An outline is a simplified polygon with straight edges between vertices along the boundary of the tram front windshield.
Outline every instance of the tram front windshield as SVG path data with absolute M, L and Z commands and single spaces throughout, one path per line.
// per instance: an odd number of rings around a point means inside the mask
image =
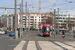
M 44 32 L 49 32 L 50 30 L 49 31 L 50 27 L 49 26 L 45 26 L 47 27 L 44 27 Z

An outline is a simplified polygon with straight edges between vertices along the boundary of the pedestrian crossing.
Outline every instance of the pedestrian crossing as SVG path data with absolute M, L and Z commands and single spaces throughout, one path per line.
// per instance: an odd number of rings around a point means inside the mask
M 63 41 L 36 41 L 38 42 L 34 41 L 22 41 L 12 50 L 75 50 L 75 43 L 74 40 L 72 44 L 71 41 L 61 42 Z
M 16 50 L 22 50 L 23 47 L 26 41 L 22 41 L 13 49 Z
M 35 41 L 31 41 L 28 43 L 27 50 L 37 50 L 35 45 Z

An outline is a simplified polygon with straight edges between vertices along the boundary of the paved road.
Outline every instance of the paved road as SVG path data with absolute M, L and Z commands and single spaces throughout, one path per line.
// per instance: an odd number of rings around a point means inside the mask
M 29 31 L 31 32 L 27 32 L 25 38 L 22 40 L 29 41 L 42 41 L 55 40 L 63 40 L 61 41 L 66 40 L 72 41 L 70 40 L 75 40 L 75 38 L 73 36 L 65 35 L 65 38 L 62 38 L 62 35 L 59 34 L 54 36 L 55 35 L 51 35 L 50 37 L 45 36 L 47 37 L 44 37 L 39 34 L 42 34 L 37 32 L 37 31 Z
M 16 50 L 32 50 L 30 49 L 35 50 L 75 50 L 75 40 L 70 39 L 66 39 L 69 37 L 67 36 L 64 38 L 63 39 L 61 35 L 56 36 L 58 35 L 56 35 L 54 38 L 53 36 L 49 37 L 43 37 L 38 34 L 41 34 L 34 31 L 29 32 L 31 33 L 27 33 L 26 37 L 13 49 Z
M 75 45 L 75 39 L 68 39 L 66 38 L 67 36 L 64 38 L 62 38 L 59 34 L 57 37 L 57 34 L 54 38 L 54 36 L 48 37 L 44 37 L 39 35 L 41 34 L 36 31 L 30 31 L 23 34 L 25 35 L 21 38 L 16 40 L 12 39 L 12 36 L 11 38 L 7 35 L 9 34 L 1 35 L 0 36 L 0 50 L 14 50 L 12 49 L 17 50 L 27 50 L 25 49 L 29 50 L 33 49 L 31 50 L 51 50 L 49 49 L 54 50 L 64 50 L 62 49 L 66 50 L 64 49 L 74 50 L 75 48 L 74 49 Z
M 11 38 L 7 35 L 9 34 L 4 34 L 6 35 L 0 35 L 0 50 L 13 50 L 14 47 L 17 46 L 20 41 L 14 40 L 13 41 L 11 36 Z
M 22 41 L 13 49 L 16 50 L 75 50 L 75 41 Z

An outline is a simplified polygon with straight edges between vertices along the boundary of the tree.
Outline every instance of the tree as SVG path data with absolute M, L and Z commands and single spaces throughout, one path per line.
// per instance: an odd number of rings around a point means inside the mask
M 0 27 L 4 27 L 4 24 L 2 23 L 0 23 Z
M 46 24 L 51 24 L 52 26 L 53 22 L 53 18 L 52 17 L 48 17 L 46 20 Z
M 50 17 L 42 17 L 45 18 L 41 20 L 43 21 L 42 24 L 48 24 L 53 25 L 53 17 L 52 16 Z

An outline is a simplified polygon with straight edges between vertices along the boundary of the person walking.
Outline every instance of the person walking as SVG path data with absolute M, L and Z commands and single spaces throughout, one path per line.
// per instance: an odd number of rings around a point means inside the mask
M 63 39 L 65 36 L 65 32 L 66 31 L 62 30 L 62 33 L 63 37 L 62 35 Z

